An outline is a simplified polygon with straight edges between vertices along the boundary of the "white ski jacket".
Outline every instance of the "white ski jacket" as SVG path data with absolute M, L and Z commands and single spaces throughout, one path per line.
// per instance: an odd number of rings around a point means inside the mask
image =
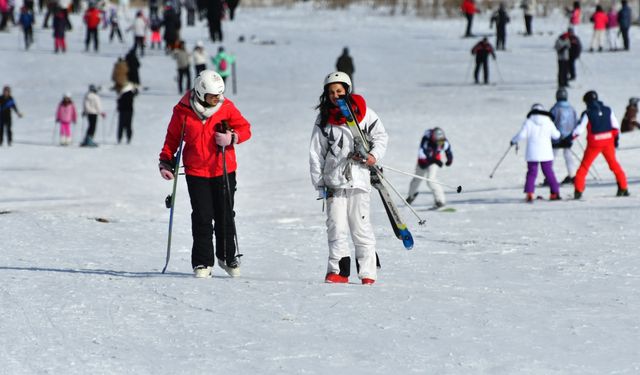
M 103 111 L 100 97 L 96 93 L 92 92 L 88 92 L 85 96 L 83 104 L 83 112 L 87 114 L 92 114 L 94 115 L 101 114 Z
M 323 128 L 319 126 L 321 116 L 317 117 L 311 137 L 309 162 L 312 184 L 317 190 L 325 187 L 333 189 L 360 189 L 367 192 L 371 191 L 370 176 L 369 168 L 365 164 L 351 159 L 350 155 L 354 152 L 354 139 L 351 132 L 346 124 L 336 125 L 326 124 Z M 382 122 L 374 111 L 367 106 L 365 116 L 359 124 L 371 146 L 370 154 L 380 163 L 386 152 L 388 136 Z
M 527 162 L 539 162 L 550 161 L 554 159 L 551 140 L 560 139 L 560 134 L 550 117 L 539 114 L 532 114 L 523 124 L 521 129 L 512 139 L 513 144 L 525 139 L 527 140 L 527 147 L 525 157 Z

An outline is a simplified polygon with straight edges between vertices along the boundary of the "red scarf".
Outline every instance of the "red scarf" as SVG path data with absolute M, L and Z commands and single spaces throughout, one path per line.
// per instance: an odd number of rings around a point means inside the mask
M 366 113 L 366 103 L 363 97 L 356 94 L 352 94 L 350 98 L 350 107 L 352 111 L 355 115 L 358 123 L 359 123 L 363 120 Z M 338 106 L 329 108 L 329 114 L 328 123 L 335 126 L 344 124 L 346 120 Z

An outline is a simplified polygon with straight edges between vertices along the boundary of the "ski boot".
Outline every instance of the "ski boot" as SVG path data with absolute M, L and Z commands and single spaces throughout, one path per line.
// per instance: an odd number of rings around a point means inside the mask
M 618 197 L 625 197 L 630 196 L 628 189 L 622 189 L 618 188 L 616 195 Z
M 211 277 L 211 273 L 212 267 L 210 267 L 202 265 L 199 265 L 194 268 L 194 276 L 197 278 L 209 278 Z

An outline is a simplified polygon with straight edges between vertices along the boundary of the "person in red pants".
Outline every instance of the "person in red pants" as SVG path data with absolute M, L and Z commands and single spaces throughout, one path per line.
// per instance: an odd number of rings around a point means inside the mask
M 579 124 L 573 131 L 574 139 L 587 130 L 587 145 L 579 168 L 576 174 L 574 183 L 575 187 L 574 196 L 575 199 L 580 199 L 585 188 L 585 184 L 586 176 L 592 163 L 600 153 L 604 156 L 611 170 L 614 174 L 618 185 L 617 196 L 629 196 L 627 181 L 625 173 L 616 158 L 616 149 L 618 145 L 619 130 L 620 128 L 618 121 L 611 109 L 598 100 L 598 94 L 594 91 L 588 91 L 583 98 L 587 108 L 583 113 Z

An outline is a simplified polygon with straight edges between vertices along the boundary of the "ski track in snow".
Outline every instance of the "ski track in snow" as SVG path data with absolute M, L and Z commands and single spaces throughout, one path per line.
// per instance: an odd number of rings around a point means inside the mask
M 637 132 L 622 134 L 618 156 L 629 178 L 631 198 L 615 198 L 616 182 L 601 157 L 594 164 L 597 181 L 589 175 L 583 200 L 523 202 L 524 149 L 509 154 L 492 179 L 487 178 L 533 102 L 553 104 L 557 66 L 552 44 L 567 22 L 557 14 L 534 20 L 534 28 L 552 32 L 525 38 L 516 34 L 522 23 L 515 10 L 509 27 L 508 50 L 490 62 L 492 86 L 472 85 L 470 51 L 475 39 L 460 39 L 465 21 L 388 17 L 363 8 L 331 13 L 306 3 L 286 9 L 238 8 L 236 22 L 224 22 L 226 50 L 238 56 L 238 95 L 227 93 L 252 124 L 253 139 L 238 147 L 237 223 L 242 261 L 242 276 L 232 280 L 216 264 L 212 280 L 194 280 L 190 268 L 190 209 L 184 178 L 178 184 L 171 261 L 166 275 L 160 273 L 165 258 L 168 214 L 163 201 L 171 186 L 157 175 L 157 159 L 171 112 L 176 102 L 175 63 L 161 52 L 147 49 L 140 72 L 143 85 L 150 87 L 136 98 L 132 145 L 115 145 L 115 94 L 109 90 L 112 65 L 132 44 L 109 43 L 103 30 L 100 53 L 83 53 L 84 31 L 79 17 L 73 15 L 67 55 L 53 55 L 51 32 L 35 26 L 35 46 L 24 53 L 19 29 L 0 34 L 0 70 L 25 118 L 14 118 L 14 146 L 0 148 L 0 168 L 3 178 L 0 205 L 0 374 L 178 374 L 200 372 L 247 374 L 619 374 L 640 374 L 638 219 L 640 215 L 640 137 Z M 384 164 L 412 172 L 420 138 L 426 127 L 443 126 L 453 146 L 456 162 L 437 176 L 446 184 L 463 186 L 463 194 L 447 191 L 447 200 L 456 213 L 429 212 L 433 199 L 424 184 L 414 206 L 427 223 L 421 227 L 406 207 L 399 206 L 417 244 L 410 252 L 394 237 L 380 201 L 372 198 L 372 215 L 382 267 L 376 285 L 364 288 L 353 274 L 348 285 L 324 285 L 327 252 L 325 218 L 308 176 L 308 146 L 322 80 L 345 45 L 350 47 L 356 66 L 354 85 L 381 117 L 391 138 Z M 572 104 L 581 112 L 583 91 L 594 88 L 621 119 L 629 96 L 637 96 L 638 34 L 633 28 L 630 53 L 583 53 L 576 82 L 569 91 Z M 63 92 L 70 91 L 78 107 L 89 83 L 99 84 L 107 118 L 98 120 L 96 149 L 78 148 L 81 120 L 74 128 L 74 147 L 57 147 L 52 116 Z M 183 30 L 189 49 L 208 34 L 202 25 Z M 404 194 L 409 178 L 387 172 L 387 178 Z M 584 46 L 591 40 L 590 24 L 576 28 Z M 259 45 L 236 40 L 254 35 L 275 45 Z M 488 32 L 486 15 L 479 16 L 473 30 Z M 565 176 L 564 160 L 554 166 L 559 179 Z M 561 196 L 572 196 L 572 186 L 561 186 Z M 548 190 L 537 186 L 537 194 L 547 198 Z M 205 41 L 211 55 L 219 46 Z

